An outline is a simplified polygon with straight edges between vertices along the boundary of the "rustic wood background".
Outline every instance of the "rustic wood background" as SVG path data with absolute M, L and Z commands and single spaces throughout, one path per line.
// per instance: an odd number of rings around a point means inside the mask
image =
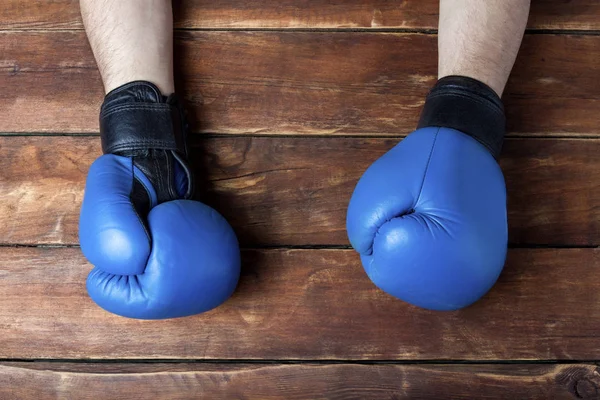
M 235 399 L 600 399 L 600 242 L 600 3 L 596 0 L 534 0 L 527 35 L 505 94 L 509 131 L 500 163 L 506 177 L 509 196 L 510 249 L 506 268 L 494 289 L 476 305 L 451 314 L 423 311 L 396 300 L 373 287 L 348 243 L 344 228 L 345 211 L 353 186 L 365 168 L 414 128 L 426 91 L 435 82 L 437 0 L 181 0 L 176 3 L 176 63 L 179 91 L 186 97 L 194 129 L 193 156 L 201 188 L 199 197 L 222 212 L 233 225 L 243 246 L 243 274 L 237 293 L 223 306 L 204 315 L 168 321 L 136 321 L 113 316 L 96 307 L 85 293 L 84 280 L 90 268 L 78 249 L 77 222 L 87 168 L 100 153 L 96 119 L 102 96 L 101 82 L 81 25 L 77 0 L 3 0 L 0 9 L 0 277 L 0 399 Z

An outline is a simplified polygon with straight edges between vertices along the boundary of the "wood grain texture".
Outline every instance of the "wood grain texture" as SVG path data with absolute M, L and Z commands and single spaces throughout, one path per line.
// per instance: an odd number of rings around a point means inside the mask
M 362 136 L 403 135 L 415 128 L 426 93 L 436 80 L 436 35 L 344 32 L 180 32 L 176 41 L 177 71 L 181 93 L 187 101 L 194 131 L 228 134 L 247 134 L 358 135 Z M 40 132 L 67 133 L 96 132 L 99 105 L 102 99 L 102 89 L 98 72 L 83 32 L 0 32 L 0 44 L 4 59 L 0 75 L 1 95 L 0 132 Z M 600 36 L 530 35 L 526 38 L 504 97 L 509 125 L 509 135 L 574 136 L 600 136 L 600 79 L 600 64 L 596 61 L 600 50 Z
M 510 398 L 536 400 L 597 399 L 600 392 L 600 379 L 598 369 L 594 364 L 535 365 L 425 365 L 421 366 L 399 365 L 353 365 L 349 364 L 327 365 L 306 364 L 302 365 L 198 364 L 119 364 L 43 363 L 0 363 L 0 398 L 15 400 L 37 399 L 124 400 L 139 399 L 176 400 L 205 398 L 212 399 L 280 399 L 284 400 L 305 399 L 463 399 L 504 400 Z
M 410 29 L 436 29 L 438 21 L 438 0 L 408 0 L 400 1 L 378 0 L 251 0 L 247 1 L 231 0 L 174 0 L 175 27 L 187 29 L 233 28 L 237 29 L 268 28 L 282 29 L 291 28 L 348 28 L 381 29 L 399 28 Z M 15 29 L 83 29 L 77 0 L 30 1 L 25 0 L 4 0 L 0 12 L 0 30 Z M 600 29 L 600 23 L 597 17 L 600 13 L 600 6 L 596 0 L 533 0 L 529 24 L 529 29 L 554 29 L 587 30 Z
M 397 143 L 399 139 L 243 137 L 218 137 L 193 140 L 192 155 L 201 199 L 217 209 L 230 221 L 244 246 L 301 245 L 348 245 L 345 227 L 346 209 L 356 182 L 369 165 Z M 600 185 L 600 139 L 508 139 L 500 161 L 507 181 L 510 243 L 522 245 L 600 246 Z M 79 210 L 83 196 L 85 178 L 89 166 L 101 153 L 98 137 L 5 137 L 0 138 L 0 244 L 78 244 L 77 227 Z
M 366 276 L 355 253 L 350 250 L 248 250 L 243 252 L 243 272 L 237 292 L 224 305 L 203 315 L 166 321 L 141 321 L 122 318 L 102 311 L 86 296 L 84 284 L 89 268 L 77 248 L 4 248 L 0 253 L 0 358 L 183 359 L 264 359 L 439 360 L 555 359 L 600 360 L 600 249 L 518 249 L 510 251 L 506 267 L 497 285 L 478 303 L 462 311 L 442 313 L 416 309 L 376 289 Z

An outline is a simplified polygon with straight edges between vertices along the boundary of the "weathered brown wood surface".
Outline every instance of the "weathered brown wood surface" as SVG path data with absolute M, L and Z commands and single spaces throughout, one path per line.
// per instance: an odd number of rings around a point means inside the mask
M 301 245 L 348 245 L 345 229 L 346 208 L 355 184 L 367 166 L 396 144 L 399 139 L 251 137 L 219 137 L 193 141 L 193 154 L 202 199 L 218 209 L 231 222 L 244 246 Z M 521 245 L 600 245 L 600 144 L 600 140 L 562 139 L 508 139 L 505 144 L 501 164 L 507 180 L 510 242 Z M 0 244 L 77 244 L 77 226 L 87 170 L 92 161 L 101 154 L 98 137 L 6 137 L 0 137 L 0 227 Z
M 0 254 L 0 358 L 168 359 L 270 359 L 329 360 L 333 359 L 368 360 L 518 360 L 599 360 L 598 334 L 600 327 L 600 249 L 510 249 L 506 268 L 496 286 L 478 303 L 462 311 L 444 313 L 427 311 L 410 306 L 376 289 L 366 276 L 355 253 L 350 250 L 248 250 L 243 252 L 243 271 L 240 284 L 234 296 L 222 306 L 203 315 L 166 321 L 142 321 L 126 319 L 106 313 L 93 304 L 85 292 L 84 283 L 89 267 L 77 248 L 3 248 Z
M 436 35 L 351 32 L 179 32 L 177 42 L 178 65 L 176 73 L 182 84 L 181 92 L 187 100 L 195 131 L 227 134 L 378 135 L 403 135 L 414 129 L 426 93 L 436 79 Z M 102 95 L 100 78 L 83 32 L 2 32 L 0 38 L 4 61 L 0 73 L 0 102 L 0 132 L 34 132 L 67 133 L 96 132 L 98 111 Z M 599 64 L 600 36 L 546 35 L 527 35 L 505 95 L 509 132 L 511 136 L 600 136 Z
M 511 399 L 546 400 L 597 399 L 600 392 L 600 375 L 596 366 L 592 364 L 545 365 L 541 364 L 523 365 L 355 365 L 349 364 L 327 365 L 306 364 L 302 365 L 262 365 L 240 364 L 227 365 L 195 364 L 136 364 L 0 363 L 0 398 L 15 400 L 34 398 L 38 400 L 69 399 L 91 400 L 104 399 L 118 400 L 145 399 L 167 400 L 204 398 L 211 399 L 280 399 L 284 400 L 305 399 L 449 399 L 465 399 L 502 400 Z
M 191 29 L 198 28 L 232 28 L 237 29 L 270 28 L 280 29 L 291 28 L 345 28 L 388 29 L 392 28 L 417 29 L 436 29 L 438 20 L 438 0 L 405 0 L 401 1 L 379 0 L 312 0 L 308 1 L 286 0 L 252 0 L 248 1 L 230 0 L 175 0 L 175 24 L 177 28 Z M 0 12 L 0 29 L 83 29 L 77 0 L 30 1 L 26 0 L 4 0 Z M 529 25 L 529 29 L 555 29 L 586 30 L 599 29 L 600 4 L 595 0 L 533 0 Z
M 102 94 L 100 78 L 84 34 L 77 0 L 30 1 L 4 0 L 0 11 L 0 323 L 0 399 L 186 399 L 191 398 L 326 399 L 600 399 L 600 281 L 600 216 L 600 2 L 593 0 L 534 0 L 527 34 L 504 96 L 509 134 L 500 163 L 507 181 L 511 251 L 498 284 L 479 303 L 459 312 L 437 313 L 414 308 L 377 290 L 366 276 L 355 253 L 349 249 L 344 226 L 347 203 L 355 183 L 365 168 L 414 128 L 426 92 L 436 79 L 437 0 L 249 0 L 175 0 L 176 71 L 180 92 L 187 100 L 194 132 L 220 135 L 194 135 L 192 155 L 203 199 L 223 213 L 234 226 L 244 247 L 242 280 L 234 296 L 223 306 L 204 315 L 167 321 L 136 321 L 113 316 L 96 307 L 85 292 L 85 279 L 90 267 L 77 246 L 77 222 L 87 168 L 100 153 L 97 117 Z

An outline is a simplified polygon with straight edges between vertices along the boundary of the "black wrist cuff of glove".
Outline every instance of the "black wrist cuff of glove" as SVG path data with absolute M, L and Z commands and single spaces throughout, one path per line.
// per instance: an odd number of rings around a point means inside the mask
M 185 140 L 187 127 L 185 121 L 183 109 L 176 95 L 163 96 L 160 91 L 154 84 L 144 81 L 135 81 L 123 85 L 113 90 L 106 95 L 100 111 L 100 130 L 103 154 L 153 149 L 176 151 L 186 158 L 187 152 Z
M 174 94 L 165 97 L 154 84 L 144 81 L 134 81 L 118 87 L 107 94 L 100 110 L 100 130 L 103 153 L 117 155 L 131 158 L 135 166 L 144 173 L 155 189 L 158 203 L 183 198 L 187 199 L 192 197 L 194 188 L 192 173 L 187 162 L 187 147 L 186 142 L 188 129 L 182 104 Z M 143 189 L 143 185 L 135 184 L 132 190 L 131 198 L 139 213 L 143 216 L 150 208 L 150 198 Z M 176 181 L 177 170 L 185 174 L 186 186 L 185 193 L 180 193 Z
M 460 76 L 448 76 L 439 80 L 431 90 L 428 95 L 419 121 L 418 128 L 435 126 L 455 129 L 470 135 L 486 147 L 495 158 L 499 157 L 505 132 L 505 120 L 504 109 L 501 99 L 490 87 L 479 81 L 468 77 Z

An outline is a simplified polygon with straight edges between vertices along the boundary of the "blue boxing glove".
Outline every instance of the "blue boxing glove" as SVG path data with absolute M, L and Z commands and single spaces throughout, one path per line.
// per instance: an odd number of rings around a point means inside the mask
M 360 255 L 362 263 L 370 279 L 382 290 L 416 306 L 434 310 L 455 310 L 470 305 L 484 295 L 495 283 L 505 263 L 507 244 L 506 191 L 502 173 L 495 159 L 501 148 L 505 127 L 504 111 L 500 98 L 485 84 L 467 77 L 452 76 L 441 79 L 428 95 L 418 129 L 370 166 L 358 182 L 350 202 L 347 215 L 347 230 L 351 244 Z
M 121 316 L 144 319 L 157 319 L 187 316 L 207 311 L 223 303 L 234 291 L 240 275 L 240 252 L 236 236 L 227 221 L 212 208 L 191 199 L 193 192 L 193 180 L 187 161 L 186 132 L 187 128 L 182 108 L 174 95 L 165 98 L 152 83 L 139 81 L 126 84 L 107 94 L 100 112 L 100 128 L 104 155 L 97 159 L 90 168 L 80 217 L 79 234 L 83 254 L 95 267 L 88 276 L 87 289 L 90 296 L 99 306 Z

